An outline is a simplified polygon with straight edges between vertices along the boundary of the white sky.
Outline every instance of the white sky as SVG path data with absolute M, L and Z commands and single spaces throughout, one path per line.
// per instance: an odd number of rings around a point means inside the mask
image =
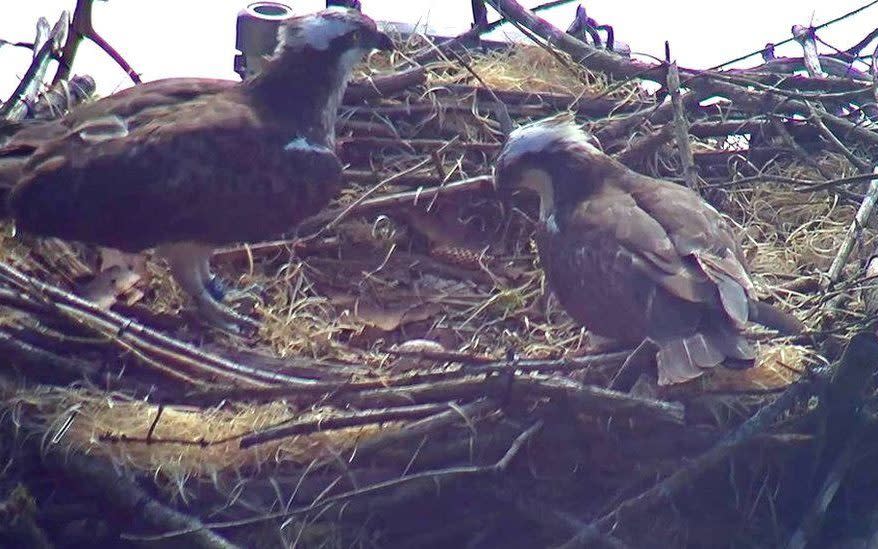
M 602 23 L 613 24 L 617 38 L 630 44 L 633 50 L 663 57 L 663 42 L 670 39 L 672 54 L 683 67 L 707 68 L 761 47 L 768 41 L 777 42 L 788 37 L 791 24 L 822 23 L 866 3 L 865 0 L 744 0 L 712 5 L 702 0 L 655 1 L 592 0 L 584 2 L 589 14 Z M 172 76 L 205 76 L 237 79 L 233 69 L 236 13 L 251 0 L 113 0 L 94 4 L 95 27 L 136 69 L 145 81 Z M 364 12 L 379 20 L 426 23 L 451 35 L 467 30 L 471 21 L 470 0 L 362 0 Z M 53 24 L 63 9 L 73 10 L 76 0 L 2 0 L 3 8 L 0 20 L 0 38 L 10 41 L 33 41 L 36 19 L 42 14 Z M 91 74 L 97 81 L 99 94 L 106 94 L 131 85 L 124 73 L 92 43 L 85 41 L 77 57 L 73 72 Z M 878 25 L 878 5 L 817 33 L 824 40 L 845 50 Z M 21 48 L 1 47 L 0 52 L 0 98 L 8 97 L 29 64 L 29 51 Z M 575 10 L 575 2 L 542 15 L 565 29 Z M 324 6 L 323 0 L 286 0 L 300 12 L 313 11 Z M 778 55 L 802 55 L 795 42 L 778 49 Z M 524 0 L 523 5 L 536 6 L 542 1 Z M 743 64 L 757 64 L 758 57 Z

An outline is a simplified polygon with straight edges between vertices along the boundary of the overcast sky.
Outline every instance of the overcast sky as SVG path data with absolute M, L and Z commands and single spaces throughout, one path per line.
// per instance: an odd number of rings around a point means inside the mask
M 648 1 L 596 0 L 583 2 L 592 18 L 614 25 L 617 38 L 629 43 L 634 51 L 662 57 L 664 40 L 670 40 L 673 55 L 682 66 L 707 68 L 761 47 L 768 41 L 777 42 L 789 37 L 791 24 L 820 24 L 866 3 L 866 0 L 739 0 L 722 4 L 690 0 L 662 2 Z M 95 28 L 141 73 L 144 81 L 173 76 L 201 76 L 237 78 L 233 70 L 236 13 L 250 0 L 114 0 L 95 2 Z M 467 29 L 471 19 L 470 0 L 362 0 L 364 12 L 376 19 L 428 24 L 443 33 L 456 34 Z M 42 15 L 54 23 L 63 9 L 72 11 L 76 0 L 6 0 L 0 22 L 0 38 L 11 41 L 33 41 L 36 19 Z M 96 78 L 100 94 L 107 94 L 131 84 L 123 72 L 92 43 L 84 43 L 76 60 L 73 73 L 87 73 Z M 818 33 L 822 39 L 842 49 L 848 48 L 878 25 L 878 5 Z M 7 98 L 28 66 L 29 51 L 3 46 L 0 50 L 0 97 Z M 544 17 L 565 29 L 575 10 L 575 2 L 544 13 Z M 314 11 L 323 6 L 323 0 L 286 0 L 300 12 Z M 796 43 L 778 49 L 778 55 L 802 55 Z M 543 2 L 533 0 L 521 2 L 530 7 Z M 747 61 L 743 65 L 757 64 L 758 58 Z

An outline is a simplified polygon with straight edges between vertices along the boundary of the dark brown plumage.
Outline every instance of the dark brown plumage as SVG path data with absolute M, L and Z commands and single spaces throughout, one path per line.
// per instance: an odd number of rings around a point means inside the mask
M 564 118 L 534 123 L 513 131 L 496 162 L 495 181 L 500 190 L 529 189 L 540 194 L 541 208 L 537 240 L 540 258 L 548 281 L 563 307 L 593 333 L 636 345 L 648 338 L 658 346 L 657 356 L 659 383 L 663 385 L 688 381 L 729 358 L 737 366 L 751 366 L 756 353 L 741 332 L 749 320 L 792 334 L 803 328 L 797 319 L 757 300 L 743 255 L 732 231 L 719 213 L 688 188 L 635 173 L 590 144 L 584 132 Z
M 289 20 L 280 29 L 277 53 L 260 74 L 240 84 L 213 79 L 169 79 L 140 85 L 79 108 L 60 120 L 22 128 L 0 152 L 0 185 L 12 189 L 7 203 L 19 229 L 42 236 L 52 236 L 135 252 L 154 247 L 169 260 L 176 279 L 193 297 L 208 319 L 226 328 L 243 319 L 211 298 L 208 258 L 216 245 L 274 238 L 326 205 L 339 188 L 341 165 L 334 152 L 336 112 L 354 65 L 374 48 L 388 49 L 392 44 L 371 19 L 354 10 L 336 8 Z

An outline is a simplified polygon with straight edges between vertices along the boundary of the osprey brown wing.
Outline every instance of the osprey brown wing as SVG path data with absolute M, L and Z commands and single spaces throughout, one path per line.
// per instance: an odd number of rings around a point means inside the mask
M 91 103 L 83 104 L 59 121 L 69 129 L 94 120 L 109 116 L 117 116 L 130 122 L 130 118 L 148 113 L 153 109 L 171 107 L 193 100 L 203 100 L 218 93 L 234 88 L 237 83 L 230 80 L 202 78 L 169 78 L 137 85 Z
M 302 141 L 300 146 L 288 148 L 289 135 L 265 122 L 234 94 L 195 98 L 186 105 L 163 113 L 138 111 L 130 125 L 109 129 L 107 139 L 86 134 L 96 122 L 85 122 L 84 129 L 74 128 L 59 138 L 43 142 L 28 162 L 26 177 L 9 198 L 19 225 L 26 231 L 134 251 L 167 242 L 191 240 L 218 244 L 271 238 L 288 229 L 304 217 L 323 207 L 336 190 L 342 168 L 331 150 Z M 115 138 L 113 131 L 125 134 Z
M 542 232 L 538 243 L 542 260 L 553 289 L 572 316 L 597 333 L 634 344 L 646 336 L 659 344 L 659 376 L 662 383 L 680 382 L 699 376 L 700 369 L 714 366 L 727 356 L 746 360 L 752 358 L 752 350 L 740 334 L 730 326 L 716 282 L 704 270 L 694 255 L 683 255 L 676 249 L 673 236 L 630 195 L 611 193 L 594 196 L 581 202 L 570 215 L 563 230 L 554 232 L 550 222 Z
M 742 328 L 749 318 L 749 302 L 755 299 L 755 292 L 740 245 L 730 228 L 720 214 L 695 193 L 681 186 L 641 176 L 635 176 L 629 180 L 634 183 L 628 190 L 640 208 L 661 226 L 679 256 L 692 272 L 708 277 L 716 287 L 723 310 L 736 325 Z
M 26 121 L 16 124 L 17 130 L 10 140 L 0 148 L 0 196 L 3 189 L 10 189 L 18 183 L 24 166 L 30 156 L 48 140 L 59 139 L 75 128 L 112 117 L 118 118 L 128 127 L 134 126 L 133 117 L 143 118 L 158 109 L 173 107 L 184 102 L 218 93 L 234 86 L 235 82 L 221 79 L 173 78 L 141 84 L 93 102 L 80 105 L 65 117 L 44 121 Z
M 632 196 L 610 190 L 583 201 L 571 212 L 563 231 L 553 231 L 550 224 L 540 242 L 541 256 L 547 264 L 551 282 L 564 303 L 582 303 L 578 316 L 586 325 L 599 326 L 604 335 L 623 340 L 645 333 L 673 334 L 693 329 L 705 304 L 711 306 L 716 299 L 716 290 L 709 278 L 692 262 L 680 256 L 664 227 L 637 204 Z M 568 301 L 560 294 L 571 293 Z

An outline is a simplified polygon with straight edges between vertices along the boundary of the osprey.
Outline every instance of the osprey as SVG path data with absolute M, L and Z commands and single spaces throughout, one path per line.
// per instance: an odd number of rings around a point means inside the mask
M 24 127 L 0 151 L 0 186 L 11 187 L 7 204 L 18 229 L 41 236 L 50 236 L 134 252 L 153 248 L 168 261 L 173 275 L 210 323 L 233 331 L 252 322 L 218 302 L 221 295 L 207 263 L 215 246 L 274 238 L 326 205 L 338 189 L 342 167 L 334 151 L 336 114 L 353 67 L 374 49 L 392 49 L 391 39 L 377 30 L 375 22 L 355 10 L 335 8 L 288 20 L 279 28 L 277 51 L 261 73 L 237 85 L 225 80 L 178 78 L 142 84 L 78 108 L 60 120 Z
M 729 365 L 751 367 L 756 354 L 742 332 L 750 320 L 789 333 L 801 332 L 802 324 L 789 315 L 757 300 L 744 256 L 729 226 L 718 212 L 694 192 L 682 186 L 638 174 L 595 148 L 582 130 L 568 119 L 550 119 L 521 127 L 511 133 L 495 164 L 495 184 L 500 191 L 527 189 L 540 195 L 540 221 L 537 233 L 538 252 L 549 285 L 572 317 L 596 334 L 636 345 L 649 340 L 656 346 L 659 385 L 685 382 L 730 358 Z

